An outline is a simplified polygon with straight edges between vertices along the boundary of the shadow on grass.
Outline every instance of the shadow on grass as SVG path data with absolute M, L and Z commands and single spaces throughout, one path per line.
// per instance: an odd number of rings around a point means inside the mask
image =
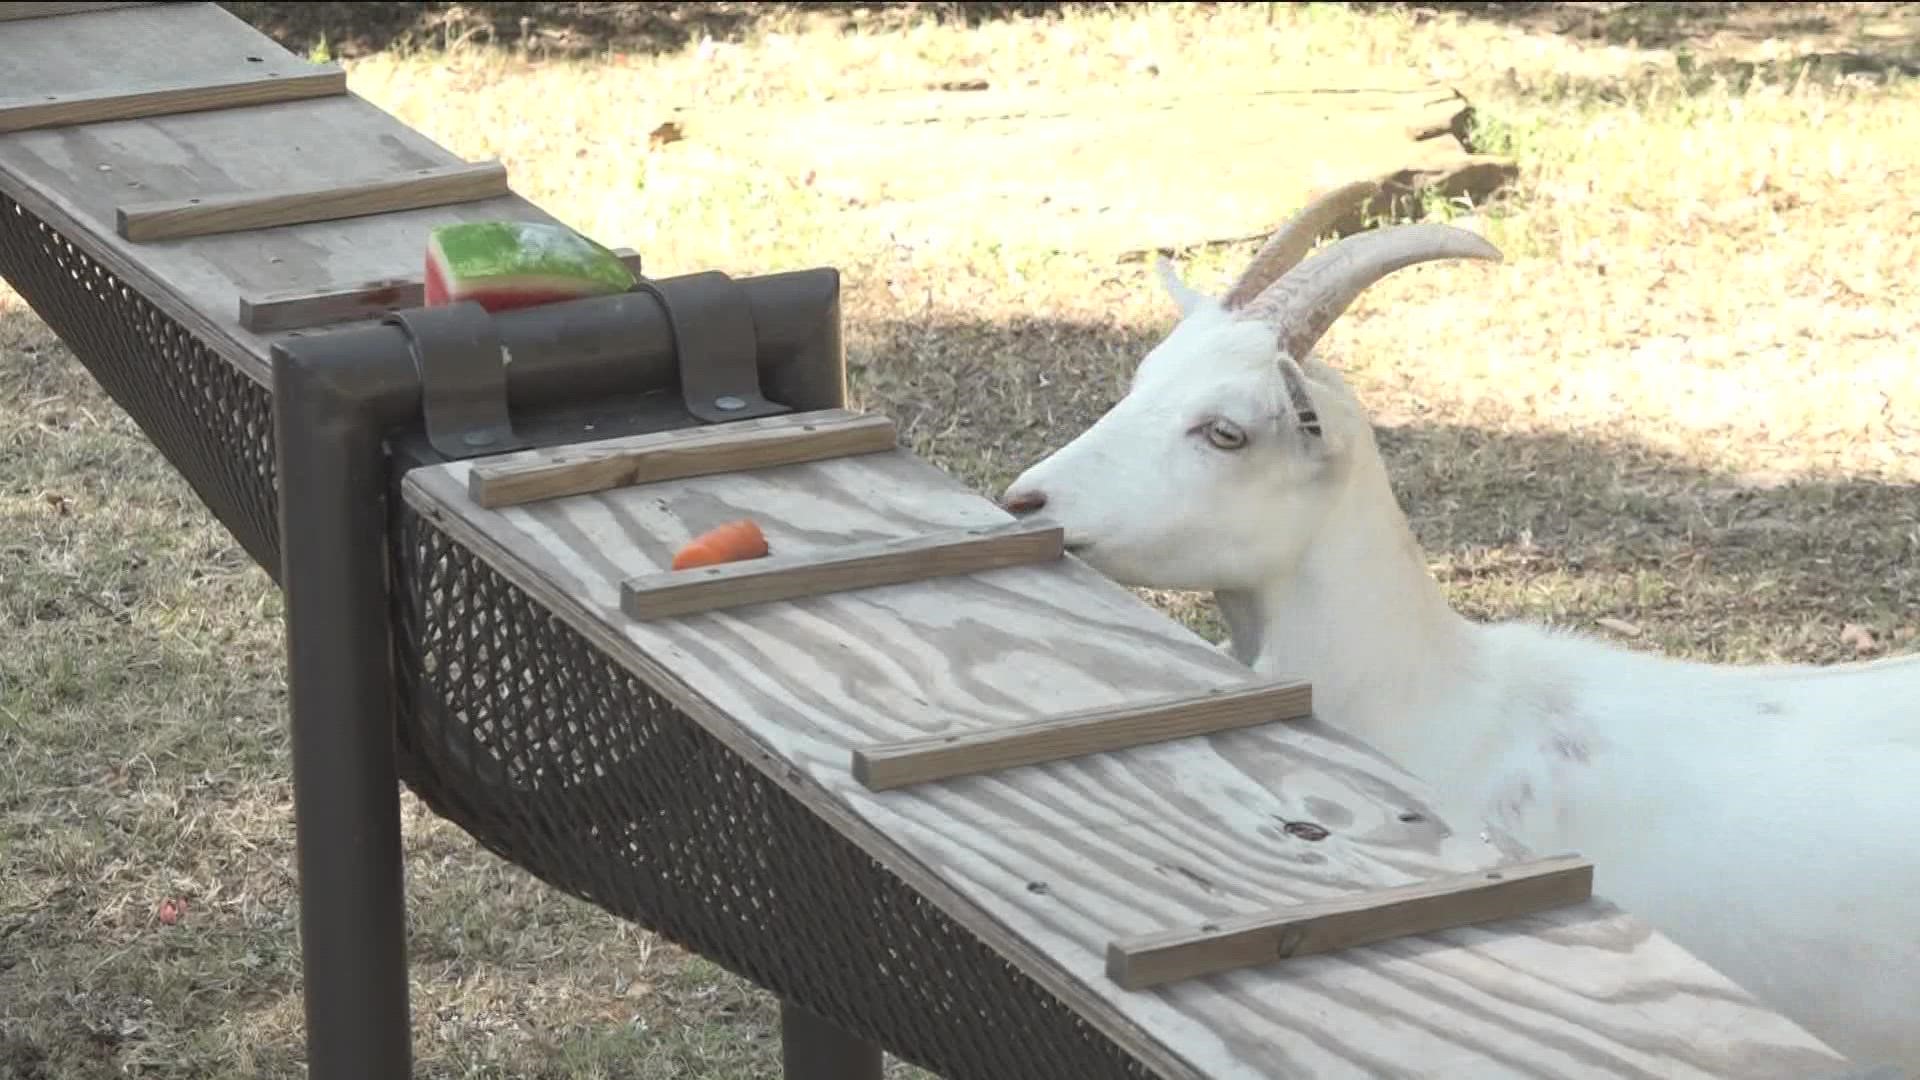
M 723 2 L 655 3 L 607 2 L 551 3 L 513 2 L 474 4 L 439 2 L 348 3 L 340 2 L 225 2 L 221 5 L 295 53 L 305 55 L 322 46 L 334 57 L 356 57 L 398 46 L 435 48 L 461 41 L 527 49 L 541 55 L 574 57 L 616 52 L 644 54 L 675 51 L 706 36 L 725 41 L 745 36 L 766 22 L 802 13 L 837 18 L 850 25 L 899 26 L 932 19 L 973 24 L 988 20 L 1046 13 L 1070 6 L 1059 2 L 943 2 L 904 4 L 836 2 Z

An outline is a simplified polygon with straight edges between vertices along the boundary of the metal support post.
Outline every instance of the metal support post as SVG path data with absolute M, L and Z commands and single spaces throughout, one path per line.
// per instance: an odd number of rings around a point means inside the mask
M 790 1002 L 781 1001 L 781 1016 L 784 1080 L 882 1080 L 883 1055 L 878 1047 L 850 1034 L 811 1012 Z
M 395 762 L 386 583 L 386 478 L 381 432 L 375 417 L 323 372 L 282 356 L 274 368 L 274 403 L 291 719 L 293 793 L 306 1009 L 308 1073 L 311 1080 L 409 1080 L 411 1054 L 398 779 Z

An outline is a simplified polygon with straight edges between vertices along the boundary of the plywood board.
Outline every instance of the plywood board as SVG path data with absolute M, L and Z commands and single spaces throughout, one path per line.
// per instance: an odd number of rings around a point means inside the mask
M 166 86 L 194 85 L 243 78 L 311 74 L 332 67 L 293 55 L 270 38 L 210 2 L 168 2 L 110 7 L 104 4 L 84 13 L 0 23 L 0 95 L 13 96 L 119 93 Z M 86 63 L 73 62 L 80 55 L 91 59 Z
M 1401 1075 L 1515 1076 L 1800 1077 L 1838 1068 L 1844 1060 L 1645 925 L 1598 899 L 1533 916 L 1289 960 L 1283 974 L 1245 969 L 1133 992 L 1106 977 L 1106 946 L 1115 939 L 1489 868 L 1531 854 L 1440 821 L 1421 784 L 1374 753 L 1310 720 L 1184 739 L 893 791 L 869 792 L 849 772 L 852 750 L 880 742 L 976 732 L 1059 714 L 1248 685 L 1254 674 L 1077 560 L 656 622 L 633 622 L 620 609 L 621 582 L 662 568 L 686 539 L 724 521 L 753 516 L 774 545 L 797 551 L 1003 523 L 1009 515 L 904 449 L 736 475 L 709 476 L 489 510 L 467 498 L 471 461 L 412 471 L 403 496 L 937 904 L 1164 1076 L 1189 1080 Z
M 419 275 L 431 228 L 454 221 L 517 220 L 557 223 L 556 218 L 518 196 L 376 216 L 148 244 L 135 244 L 115 234 L 116 209 L 130 202 L 199 197 L 207 191 L 263 191 L 322 184 L 348 184 L 462 163 L 460 157 L 352 94 L 329 98 L 0 135 L 0 189 L 74 238 L 84 251 L 149 298 L 251 377 L 267 382 L 270 338 L 240 326 L 236 298 Z M 88 94 L 155 85 L 210 82 L 267 70 L 286 76 L 320 71 L 211 3 L 173 3 L 0 24 L 0 83 L 9 93 Z M 92 64 L 72 64 L 74 54 L 94 57 Z

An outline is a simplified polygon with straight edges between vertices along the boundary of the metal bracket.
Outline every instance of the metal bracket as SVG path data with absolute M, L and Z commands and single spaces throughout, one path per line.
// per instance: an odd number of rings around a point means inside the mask
M 407 334 L 422 386 L 422 401 L 427 439 L 436 451 L 452 460 L 525 449 L 532 445 L 514 431 L 507 407 L 506 357 L 494 329 L 491 313 L 472 301 L 442 307 L 409 309 L 388 314 L 383 321 L 398 326 Z
M 662 282 L 640 278 L 635 289 L 652 295 L 665 312 L 673 336 L 684 402 L 689 413 L 703 422 L 718 423 L 789 413 L 792 408 L 767 399 L 761 391 L 758 368 L 758 338 L 747 294 L 724 273 L 710 270 Z

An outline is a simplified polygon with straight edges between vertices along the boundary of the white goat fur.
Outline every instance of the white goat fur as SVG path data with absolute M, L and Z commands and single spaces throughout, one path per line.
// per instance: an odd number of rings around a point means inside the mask
M 1315 356 L 1288 357 L 1270 314 L 1200 296 L 1162 264 L 1163 282 L 1183 313 L 1178 325 L 1141 361 L 1127 395 L 1085 432 L 1029 469 L 1006 491 L 1003 506 L 1064 527 L 1072 551 L 1125 585 L 1213 592 L 1230 630 L 1232 655 L 1262 673 L 1311 679 L 1319 718 L 1362 739 L 1432 786 L 1456 828 L 1500 827 L 1541 854 L 1577 851 L 1596 861 L 1596 893 L 1616 901 L 1856 1062 L 1920 1069 L 1920 931 L 1911 912 L 1920 884 L 1920 656 L 1834 666 L 1720 666 L 1676 660 L 1522 622 L 1476 624 L 1453 612 L 1433 578 L 1394 494 L 1365 412 L 1337 373 Z M 1303 382 L 1323 435 L 1301 425 L 1283 371 Z M 1313 257 L 1324 265 L 1365 237 L 1356 235 Z M 1232 424 L 1217 446 L 1208 430 L 1217 419 Z

